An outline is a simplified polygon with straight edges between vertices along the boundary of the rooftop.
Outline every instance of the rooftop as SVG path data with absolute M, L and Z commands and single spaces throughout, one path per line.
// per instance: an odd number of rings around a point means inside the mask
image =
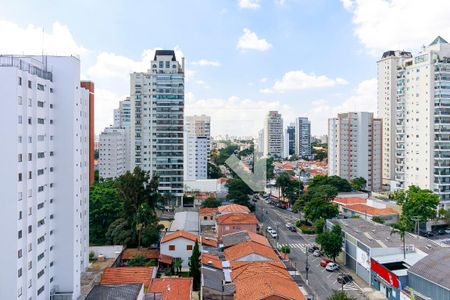
M 152 279 L 153 275 L 154 268 L 150 267 L 119 267 L 115 268 L 107 268 L 105 269 L 100 282 L 101 285 L 131 284 L 136 283 L 143 284 L 145 289 L 147 289 Z
M 158 249 L 154 249 L 142 248 L 141 249 L 135 248 L 128 248 L 122 251 L 121 257 L 122 259 L 127 260 L 134 258 L 136 256 L 141 255 L 145 257 L 147 259 L 158 259 L 159 255 L 159 251 Z
M 98 285 L 94 286 L 85 299 L 86 300 L 114 300 L 133 299 L 137 299 L 138 296 L 142 288 L 142 284 L 118 284 L 116 285 Z
M 202 253 L 201 256 L 201 261 L 203 265 L 205 265 L 216 268 L 217 269 L 221 269 L 223 268 L 222 264 L 222 260 L 217 255 L 206 253 Z
M 250 211 L 248 207 L 242 205 L 234 204 L 230 204 L 226 205 L 220 206 L 218 207 L 218 211 L 219 213 L 238 212 L 244 212 L 249 213 Z
M 440 285 L 450 290 L 450 278 L 449 274 L 450 264 L 450 248 L 442 248 L 436 250 L 432 252 L 427 256 L 422 259 L 411 267 L 408 271 L 408 273 L 412 273 L 417 275 L 427 280 Z
M 265 246 L 258 243 L 252 241 L 248 241 L 243 243 L 237 244 L 224 250 L 225 257 L 229 261 L 238 261 L 242 258 L 249 255 L 256 255 L 262 257 L 266 260 L 271 260 L 278 261 L 278 258 L 274 251 L 271 247 Z M 255 256 L 255 260 L 261 260 L 261 258 L 256 258 Z
M 221 215 L 215 219 L 219 225 L 220 224 L 258 224 L 258 220 L 256 218 L 254 214 L 244 213 L 227 213 L 229 214 Z
M 157 56 L 172 56 L 172 61 L 176 61 L 175 51 L 171 50 L 156 50 L 155 53 L 154 58 L 153 60 L 157 61 Z
M 218 269 L 207 266 L 202 266 L 201 271 L 203 276 L 202 279 L 202 285 L 207 288 L 222 292 L 222 288 L 225 295 L 233 295 L 235 291 L 233 282 L 224 283 L 225 278 L 224 273 L 222 269 Z
M 398 212 L 394 209 L 390 207 L 382 208 L 378 208 L 374 207 L 364 204 L 350 204 L 352 205 L 347 205 L 346 204 L 345 209 L 351 210 L 359 213 L 366 214 L 370 216 L 381 216 L 394 215 L 398 215 Z
M 218 208 L 200 208 L 199 210 L 199 214 L 202 215 L 206 215 L 216 213 L 218 210 Z
M 269 241 L 263 236 L 256 233 L 245 231 L 240 231 L 238 232 L 226 234 L 222 236 L 222 241 L 223 245 L 225 248 L 241 243 L 248 241 L 253 241 L 260 244 L 267 246 L 270 246 Z
M 175 213 L 173 222 L 172 222 L 168 231 L 171 232 L 178 231 L 176 230 L 181 230 L 198 233 L 199 229 L 199 216 L 198 212 L 190 211 L 182 211 L 184 212 L 179 212 Z
M 348 198 L 344 197 L 336 197 L 333 202 L 340 204 L 346 205 L 351 204 L 364 204 L 367 202 L 367 198 L 357 197 L 352 197 Z
M 190 300 L 192 296 L 191 296 L 193 284 L 193 278 L 157 278 L 152 281 L 150 288 L 149 287 L 148 293 L 162 293 L 162 300 Z
M 429 46 L 430 46 L 438 44 L 448 44 L 448 42 L 440 36 L 437 36 Z
M 163 238 L 161 239 L 161 243 L 163 243 L 179 238 L 184 238 L 195 242 L 196 241 L 200 238 L 196 235 L 189 232 L 182 230 L 178 230 L 180 231 L 171 232 L 167 232 Z

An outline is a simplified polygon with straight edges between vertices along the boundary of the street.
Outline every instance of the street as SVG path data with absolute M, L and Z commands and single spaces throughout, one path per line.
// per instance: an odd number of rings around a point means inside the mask
M 337 282 L 337 278 L 340 272 L 327 272 L 323 266 L 322 268 L 319 264 L 323 257 L 314 257 L 311 253 L 307 253 L 307 248 L 315 245 L 315 235 L 305 235 L 289 231 L 284 224 L 289 223 L 295 225 L 298 215 L 289 211 L 266 204 L 264 201 L 260 200 L 256 203 L 256 208 L 255 212 L 258 219 L 263 225 L 264 233 L 272 244 L 276 247 L 276 245 L 289 245 L 292 251 L 288 256 L 295 269 L 302 274 L 303 279 L 308 278 L 309 287 L 313 290 L 315 299 L 325 300 L 331 294 L 333 290 L 340 290 L 342 286 Z M 365 299 L 356 283 L 352 282 L 343 286 L 343 288 L 349 295 L 357 299 Z M 275 240 L 267 234 L 266 229 L 268 225 L 277 231 L 279 237 Z M 309 271 L 307 276 L 305 266 L 308 258 Z

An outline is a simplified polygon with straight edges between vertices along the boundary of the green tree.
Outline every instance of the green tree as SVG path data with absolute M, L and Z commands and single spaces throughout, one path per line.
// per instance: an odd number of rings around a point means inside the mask
M 275 186 L 279 188 L 283 197 L 288 199 L 291 205 L 292 204 L 293 204 L 303 189 L 303 183 L 296 180 L 293 180 L 288 172 L 284 172 L 278 176 L 276 180 Z
M 316 227 L 316 232 L 317 234 L 321 234 L 324 230 L 325 222 L 326 222 L 323 218 L 319 218 L 321 219 L 316 220 L 314 224 L 315 229 Z
M 190 275 L 193 279 L 193 289 L 197 292 L 200 288 L 201 273 L 200 269 L 201 265 L 200 254 L 198 241 L 196 240 L 189 263 L 189 273 Z
M 231 144 L 226 147 L 220 150 L 217 157 L 216 161 L 213 162 L 217 165 L 217 166 L 226 164 L 225 163 L 225 162 L 231 155 L 236 153 L 238 149 L 238 146 L 233 144 Z
M 271 179 L 274 178 L 274 164 L 273 166 L 274 159 L 271 157 L 270 157 L 266 159 L 266 175 L 267 179 Z
M 220 206 L 222 202 L 213 197 L 210 197 L 203 201 L 202 200 L 201 207 L 204 208 L 215 208 Z
M 89 232 L 90 244 L 95 245 L 103 245 L 107 242 L 106 233 L 109 227 L 114 221 L 120 217 L 122 210 L 122 203 L 119 199 L 118 189 L 116 188 L 114 180 L 105 180 L 107 181 L 98 182 L 91 186 L 89 196 Z
M 337 206 L 331 202 L 337 194 L 336 188 L 330 185 L 324 185 L 322 186 L 317 186 L 310 188 L 304 197 L 305 206 L 303 210 L 305 219 L 315 222 L 317 220 L 321 218 L 325 219 L 329 219 L 337 216 L 339 212 Z
M 336 188 L 337 192 L 348 192 L 352 191 L 352 187 L 348 181 L 338 176 L 334 176 L 320 175 L 314 177 L 309 184 L 308 189 L 325 185 L 330 185 Z
M 365 178 L 361 177 L 357 177 L 353 179 L 352 179 L 350 183 L 353 189 L 360 191 L 366 188 L 366 186 L 367 182 Z
M 331 231 L 325 231 L 318 235 L 316 242 L 320 245 L 322 250 L 328 257 L 334 261 L 339 254 L 342 250 L 343 236 L 341 228 L 338 224 L 332 226 Z
M 343 291 L 335 291 L 337 290 L 333 291 L 331 295 L 326 299 L 328 300 L 355 300 L 355 298 L 349 296 Z
M 408 225 L 407 224 L 404 220 L 400 220 L 400 222 L 392 225 L 391 235 L 393 234 L 397 234 L 399 235 L 403 245 L 403 249 L 404 259 L 406 259 L 406 234 L 408 229 Z
M 223 177 L 223 173 L 221 172 L 220 168 L 213 163 L 208 161 L 207 168 L 208 179 L 216 179 L 221 178 Z
M 181 272 L 183 260 L 181 258 L 177 258 L 173 260 L 172 266 L 174 273 L 179 274 Z
M 237 177 L 227 181 L 228 192 L 227 199 L 233 200 L 234 203 L 246 206 L 250 208 L 252 208 L 252 206 L 249 201 L 249 195 L 250 195 L 254 194 L 250 187 L 241 179 L 241 178 Z
M 382 218 L 378 216 L 374 216 L 373 218 L 372 216 L 372 221 L 376 222 L 377 223 L 384 224 L 385 222 L 386 221 Z
M 401 190 L 394 193 L 394 198 L 399 206 L 401 206 L 402 211 L 401 218 L 408 230 L 414 229 L 414 221 L 417 217 L 420 222 L 425 222 L 431 219 L 436 218 L 437 214 L 437 208 L 440 201 L 439 196 L 435 194 L 431 191 L 427 189 L 422 189 L 416 186 L 412 185 L 405 191 Z
M 287 254 L 291 253 L 291 248 L 287 245 L 283 245 L 280 250 L 281 252 L 287 255 Z
M 141 254 L 139 254 L 135 256 L 128 261 L 128 265 L 131 266 L 145 266 L 147 262 L 147 259 Z

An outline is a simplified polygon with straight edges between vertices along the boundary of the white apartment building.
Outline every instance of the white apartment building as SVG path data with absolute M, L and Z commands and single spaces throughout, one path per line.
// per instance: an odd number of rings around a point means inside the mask
M 126 99 L 119 102 L 119 108 L 115 109 L 114 110 L 114 127 L 124 127 L 128 128 L 130 127 L 131 119 L 131 102 L 129 97 L 126 98 Z
M 268 115 L 265 117 L 264 126 L 264 156 L 268 156 L 282 158 L 284 155 L 284 145 L 283 120 L 281 114 L 276 111 L 269 111 Z
M 338 114 L 337 118 L 331 118 L 328 122 L 328 157 L 329 165 L 328 172 L 329 176 L 336 175 L 349 180 L 358 177 L 364 177 L 367 181 L 366 189 L 374 191 L 380 191 L 382 182 L 382 166 L 381 162 L 382 144 L 382 124 L 381 119 L 377 119 L 373 117 L 373 113 L 367 112 L 351 112 Z
M 295 154 L 300 158 L 306 157 L 307 158 L 312 158 L 311 139 L 311 124 L 307 117 L 298 117 L 295 121 Z
M 99 151 L 99 177 L 106 179 L 119 177 L 129 170 L 127 163 L 128 161 L 128 154 L 129 152 L 127 143 L 129 139 L 127 135 L 128 129 L 119 127 L 108 127 L 100 134 Z
M 397 93 L 395 100 L 396 113 L 395 118 L 395 124 L 391 119 L 391 127 L 396 129 L 395 141 L 391 141 L 391 147 L 395 147 L 395 182 L 391 185 L 393 189 L 406 189 L 409 185 L 414 185 L 431 190 L 440 196 L 443 208 L 450 208 L 450 88 L 450 45 L 442 37 L 437 37 L 428 47 L 424 47 L 417 55 L 403 60 L 401 65 L 396 68 L 396 81 L 389 84 L 396 83 Z
M 2 207 L 0 211 L 2 246 L 0 258 L 2 269 L 0 273 L 0 299 L 52 299 L 57 296 L 61 299 L 78 299 L 80 295 L 80 275 L 88 265 L 89 229 L 88 225 L 89 183 L 89 92 L 80 87 L 80 60 L 74 57 L 52 56 L 0 56 L 0 93 L 2 100 L 2 116 L 0 120 L 3 144 L 0 148 L 0 170 L 2 198 Z
M 411 53 L 403 51 L 386 51 L 377 63 L 377 99 L 378 117 L 382 118 L 383 126 L 383 149 L 382 153 L 383 167 L 383 174 L 382 176 L 384 189 L 389 189 L 395 176 L 395 152 L 397 100 L 397 86 L 398 82 L 397 77 L 398 73 L 397 69 L 401 67 L 405 59 L 411 58 Z
M 131 144 L 133 148 L 131 155 L 133 166 L 137 166 L 153 174 L 158 174 L 160 182 L 159 187 L 160 192 L 172 196 L 175 205 L 182 205 L 183 187 L 184 154 L 183 150 L 184 138 L 184 58 L 181 65 L 176 59 L 175 52 L 171 50 L 156 50 L 154 58 L 147 72 L 131 73 L 131 91 Z
M 265 146 L 264 139 L 264 129 L 260 129 L 258 132 L 258 135 L 255 150 L 256 150 L 255 153 L 257 157 L 262 157 L 264 154 L 264 144 Z
M 211 123 L 210 116 L 202 115 L 196 115 L 192 116 L 186 116 L 185 121 L 185 147 L 184 180 L 190 180 L 207 179 L 207 166 L 210 156 L 211 142 L 210 127 Z

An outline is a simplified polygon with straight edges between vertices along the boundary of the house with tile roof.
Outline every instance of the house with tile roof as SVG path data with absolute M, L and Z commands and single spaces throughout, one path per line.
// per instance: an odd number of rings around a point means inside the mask
M 152 279 L 156 277 L 157 268 L 149 267 L 118 267 L 114 268 L 110 267 L 104 270 L 102 277 L 100 281 L 100 285 L 106 285 L 129 284 L 144 284 L 144 290 L 146 291 L 149 286 Z
M 244 231 L 240 231 L 226 234 L 222 236 L 222 244 L 224 248 L 227 248 L 243 242 L 252 241 L 269 247 L 271 246 L 267 238 L 262 235 L 256 233 L 243 230 Z
M 146 295 L 145 299 L 153 299 L 151 294 L 161 294 L 162 296 L 161 300 L 191 300 L 192 298 L 193 278 L 157 278 L 153 279 Z
M 182 270 L 184 271 L 189 269 L 188 263 L 191 256 L 196 241 L 201 242 L 199 236 L 183 230 L 172 232 L 167 232 L 165 236 L 161 239 L 160 244 L 160 253 L 163 255 L 169 256 L 173 258 L 173 260 L 182 259 Z
M 222 214 L 216 217 L 216 226 L 217 236 L 219 240 L 221 239 L 224 234 L 232 233 L 240 231 L 257 232 L 258 221 L 253 213 L 227 213 L 226 214 Z
M 223 205 L 218 207 L 218 212 L 219 214 L 236 213 L 250 213 L 250 211 L 248 207 L 242 205 L 236 204 L 226 204 L 228 205 Z
M 345 197 L 337 197 L 332 201 L 338 205 L 339 212 L 346 217 L 351 218 L 355 216 L 368 219 L 372 219 L 373 217 L 377 217 L 383 219 L 385 224 L 394 224 L 398 222 L 399 214 L 400 214 L 398 206 L 388 201 L 385 201 L 358 196 Z
M 218 212 L 218 208 L 200 208 L 199 211 L 200 226 L 203 233 L 203 230 L 212 228 L 215 224 L 215 218 Z
M 279 261 L 278 257 L 272 248 L 252 241 L 247 241 L 249 242 L 240 243 L 226 249 L 224 251 L 225 258 L 231 263 L 236 262 L 241 262 L 264 261 Z

